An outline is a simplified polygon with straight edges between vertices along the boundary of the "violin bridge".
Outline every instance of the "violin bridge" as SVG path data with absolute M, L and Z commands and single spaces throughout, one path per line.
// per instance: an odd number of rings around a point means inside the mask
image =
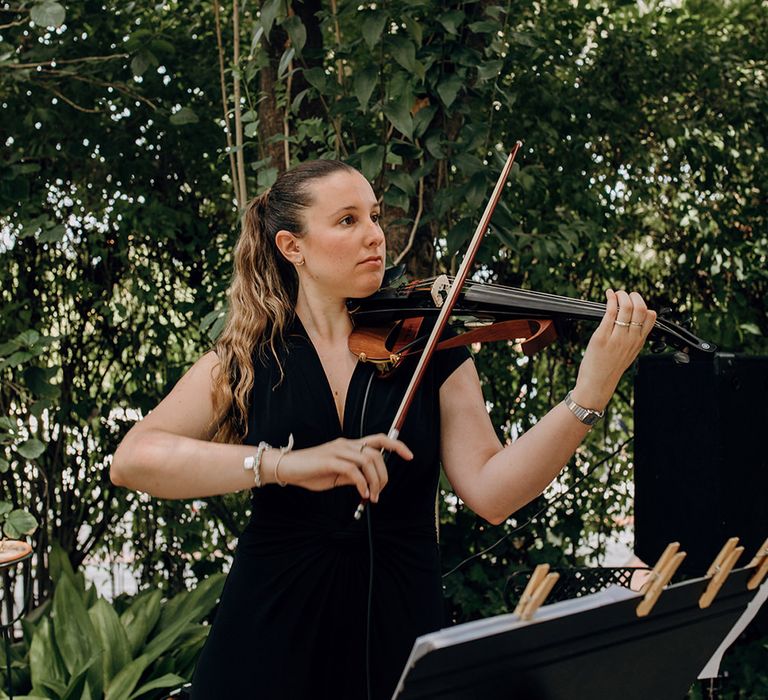
M 447 275 L 444 274 L 437 277 L 433 283 L 431 289 L 431 296 L 436 307 L 441 308 L 446 298 L 451 285 Z

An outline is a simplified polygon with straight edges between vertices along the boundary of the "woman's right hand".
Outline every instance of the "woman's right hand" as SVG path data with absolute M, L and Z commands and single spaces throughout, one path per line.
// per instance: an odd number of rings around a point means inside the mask
M 389 438 L 381 432 L 353 440 L 341 438 L 310 448 L 292 451 L 283 456 L 279 464 L 279 481 L 316 491 L 328 490 L 338 486 L 351 485 L 356 487 L 362 499 L 369 499 L 375 503 L 388 480 L 388 475 L 382 452 L 384 450 L 395 452 L 405 460 L 413 460 L 413 453 L 402 441 Z M 275 483 L 273 466 L 279 455 L 279 450 L 272 449 L 267 454 L 271 453 L 270 466 L 262 470 L 264 482 Z

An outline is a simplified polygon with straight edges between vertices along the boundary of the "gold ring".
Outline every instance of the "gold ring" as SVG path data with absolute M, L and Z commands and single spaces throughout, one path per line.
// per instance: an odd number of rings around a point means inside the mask
M 622 321 L 616 320 L 615 319 L 614 324 L 623 327 L 628 327 L 632 324 L 629 322 L 624 322 Z
M 631 322 L 631 325 L 634 326 L 639 327 L 643 327 L 644 324 L 639 322 Z

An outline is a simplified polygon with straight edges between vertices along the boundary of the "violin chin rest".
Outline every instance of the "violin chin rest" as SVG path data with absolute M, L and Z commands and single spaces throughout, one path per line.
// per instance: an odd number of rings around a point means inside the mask
M 686 364 L 690 363 L 690 356 L 686 353 L 682 351 L 676 351 L 673 356 L 676 364 Z

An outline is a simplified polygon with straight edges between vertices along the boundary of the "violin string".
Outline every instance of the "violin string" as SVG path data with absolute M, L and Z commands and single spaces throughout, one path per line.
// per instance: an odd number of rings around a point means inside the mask
M 510 300 L 508 292 L 522 299 L 546 301 L 550 304 L 554 304 L 555 308 L 546 309 L 567 313 L 580 312 L 587 318 L 599 318 L 605 313 L 605 303 L 575 299 L 565 296 L 523 289 L 504 285 L 472 282 L 464 283 L 469 290 L 480 291 L 485 295 L 502 297 L 506 301 Z M 699 346 L 701 341 L 685 329 L 669 322 L 664 319 L 657 319 L 654 326 L 670 335 L 679 339 L 687 345 Z M 413 291 L 428 291 L 436 278 L 431 278 L 413 284 Z
M 581 312 L 586 318 L 599 318 L 605 313 L 605 303 L 575 299 L 565 296 L 529 290 L 503 285 L 467 281 L 464 286 L 473 291 L 480 291 L 486 296 L 492 296 L 502 297 L 505 301 L 509 301 L 509 292 L 523 300 L 544 301 L 555 306 L 546 310 L 550 311 L 560 311 L 564 313 Z M 677 339 L 686 345 L 697 347 L 701 345 L 700 339 L 682 327 L 662 319 L 657 318 L 654 327 Z M 430 278 L 405 285 L 413 291 L 429 291 L 436 278 Z M 448 280 L 452 282 L 454 278 L 449 276 Z
M 624 447 L 634 440 L 634 435 L 631 435 L 612 452 L 597 462 L 563 492 L 555 498 L 546 501 L 544 506 L 531 516 L 521 525 L 506 533 L 495 542 L 482 550 L 467 557 L 442 576 L 443 579 L 451 575 L 475 559 L 493 550 L 507 539 L 513 535 L 527 527 L 532 523 L 541 515 L 561 500 L 572 490 L 587 478 L 596 469 L 610 459 L 619 454 Z

